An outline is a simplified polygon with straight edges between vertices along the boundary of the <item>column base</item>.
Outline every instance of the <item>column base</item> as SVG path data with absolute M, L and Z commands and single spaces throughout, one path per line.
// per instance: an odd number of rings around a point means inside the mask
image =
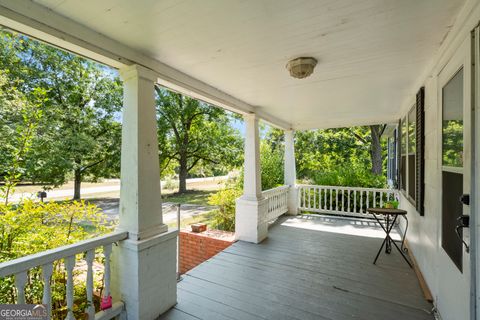
M 237 240 L 245 241 L 255 243 L 259 243 L 265 239 L 268 235 L 268 225 L 264 218 L 267 212 L 268 200 L 264 199 L 256 200 L 241 198 L 236 199 L 235 226 L 235 236 Z
M 122 300 L 125 304 L 127 319 L 138 319 L 153 320 L 174 306 L 177 301 L 177 280 L 176 276 L 177 238 L 178 231 L 173 231 L 158 234 L 147 239 L 139 240 L 129 239 L 120 242 L 118 246 L 113 246 L 112 265 L 112 296 L 114 300 Z
M 290 186 L 288 194 L 288 208 L 287 215 L 295 215 L 299 214 L 298 205 L 298 188 L 295 186 Z

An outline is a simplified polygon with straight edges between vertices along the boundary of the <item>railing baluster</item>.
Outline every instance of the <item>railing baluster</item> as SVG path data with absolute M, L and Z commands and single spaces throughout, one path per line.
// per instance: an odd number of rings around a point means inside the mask
M 341 189 L 341 198 L 340 196 L 341 200 L 340 198 L 341 211 L 345 212 L 343 211 L 345 211 L 344 202 L 344 189 Z
M 361 190 L 360 193 L 360 213 L 363 213 L 363 190 Z
M 355 190 L 353 190 L 354 198 L 354 212 L 357 213 L 357 206 L 356 197 L 357 191 Z
M 336 188 L 335 190 L 335 194 L 336 208 L 337 213 L 338 211 L 338 188 Z
M 334 210 L 333 209 L 332 206 L 333 208 L 333 203 L 332 199 L 333 189 L 329 189 L 330 197 L 330 211 Z
M 95 308 L 93 302 L 93 263 L 95 256 L 95 250 L 93 249 L 88 251 L 87 251 L 86 255 L 87 269 L 86 290 L 87 298 L 87 302 L 88 304 L 86 310 L 85 310 L 88 315 L 88 319 L 94 319 L 95 315 Z
M 388 189 L 334 186 L 312 185 L 303 185 L 298 188 L 299 200 L 299 208 L 316 212 L 324 212 L 341 213 L 365 216 L 369 207 L 376 208 L 383 207 L 385 203 L 396 196 L 396 192 Z M 272 201 L 275 201 L 275 205 L 272 207 L 272 211 L 280 211 L 285 202 L 286 207 L 288 203 L 288 198 L 282 198 L 288 196 L 280 189 L 271 193 Z
M 329 209 L 327 207 L 327 192 L 325 188 L 321 188 L 322 190 L 322 192 L 323 204 L 321 208 L 324 210 L 325 210 Z
M 52 306 L 51 297 L 51 278 L 53 271 L 53 263 L 48 263 L 50 264 L 46 264 L 41 267 L 42 271 L 42 275 L 44 283 L 42 302 L 43 304 L 47 305 L 48 318 L 49 317 L 51 317 L 51 310 Z
M 302 192 L 303 190 L 302 195 L 303 193 L 302 203 L 304 208 L 306 207 L 306 203 L 305 198 L 306 193 L 304 192 L 306 192 L 306 188 L 304 188 L 306 187 L 302 188 Z
M 104 285 L 103 298 L 107 300 L 107 301 L 111 299 L 110 294 L 110 271 L 111 273 L 110 266 L 110 258 L 112 250 L 112 244 L 108 244 L 108 245 L 103 246 L 105 260 L 104 265 Z
M 27 280 L 27 272 L 24 272 L 26 271 L 15 274 L 15 277 L 14 275 L 15 286 L 17 290 L 17 303 L 20 304 L 25 304 L 25 288 Z
M 42 253 L 29 256 L 0 263 L 0 278 L 2 279 L 6 277 L 13 276 L 16 295 L 16 304 L 23 304 L 27 302 L 25 288 L 28 283 L 30 270 L 36 268 L 40 268 L 40 279 L 32 279 L 34 283 L 43 282 L 43 289 L 42 302 L 47 308 L 48 317 L 50 318 L 52 314 L 52 276 L 54 267 L 58 263 L 60 268 L 66 275 L 66 288 L 65 297 L 61 297 L 66 303 L 66 310 L 65 319 L 70 320 L 76 319 L 73 312 L 75 298 L 74 287 L 74 273 L 76 262 L 76 254 L 86 254 L 85 259 L 87 267 L 86 280 L 86 295 L 89 305 L 86 309 L 85 312 L 89 319 L 95 319 L 95 309 L 93 303 L 93 289 L 94 282 L 93 263 L 95 256 L 95 248 L 104 247 L 106 259 L 105 266 L 105 279 L 104 294 L 107 295 L 110 307 L 112 304 L 110 293 L 110 256 L 112 247 L 112 243 L 126 239 L 129 233 L 116 231 L 110 234 L 97 237 L 83 241 L 77 244 L 71 244 Z M 118 306 L 112 313 L 112 317 L 117 316 L 124 306 L 122 302 L 117 302 Z M 282 189 L 277 191 L 278 195 L 287 193 L 289 189 Z
M 348 197 L 347 212 L 350 212 L 350 190 L 347 190 Z
M 370 206 L 370 193 L 371 192 L 367 191 L 367 206 L 364 208 L 368 209 Z
M 308 206 L 311 210 L 312 206 L 310 204 L 310 199 L 312 196 L 312 188 L 308 188 Z
M 75 266 L 75 256 L 72 256 L 64 258 L 65 267 L 67 274 L 67 286 L 66 291 L 67 309 L 67 313 L 66 320 L 75 320 L 74 313 L 73 315 L 74 294 L 73 271 L 73 270 Z

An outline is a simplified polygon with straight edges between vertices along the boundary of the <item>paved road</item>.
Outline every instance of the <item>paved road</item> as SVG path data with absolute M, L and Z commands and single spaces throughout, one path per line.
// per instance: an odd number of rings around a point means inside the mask
M 120 179 L 110 179 L 108 185 L 103 185 L 99 182 L 99 186 L 82 187 L 81 192 L 82 197 L 86 196 L 90 198 L 96 194 L 101 194 L 117 192 L 119 193 L 120 189 Z M 74 189 L 70 188 L 63 190 L 61 186 L 60 188 L 51 190 L 47 192 L 47 199 L 57 199 L 72 198 L 74 193 Z M 186 180 L 187 185 L 193 185 L 201 183 L 207 183 L 211 182 L 215 187 L 218 182 L 227 180 L 227 176 L 220 176 L 216 177 L 194 178 Z M 17 202 L 26 198 L 37 199 L 36 192 L 23 192 L 16 190 L 18 191 L 9 198 L 10 202 Z M 163 189 L 166 182 L 162 180 L 161 184 Z M 40 191 L 42 187 L 38 186 L 38 191 Z
M 119 202 L 118 198 L 102 198 L 100 199 L 90 200 L 90 202 L 95 204 L 102 209 L 105 214 L 106 214 L 109 221 L 114 221 L 118 219 Z M 206 206 L 187 204 L 182 204 L 181 209 L 181 220 L 206 213 L 210 211 L 216 207 L 210 206 Z M 177 221 L 177 204 L 169 202 L 162 203 L 163 222 L 167 224 L 173 222 Z

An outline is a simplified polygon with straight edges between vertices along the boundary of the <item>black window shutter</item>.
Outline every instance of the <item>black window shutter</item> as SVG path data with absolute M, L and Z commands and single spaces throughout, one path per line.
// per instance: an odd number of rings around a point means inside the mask
M 425 186 L 424 182 L 425 174 L 425 88 L 421 87 L 416 96 L 416 209 L 422 217 L 424 214 L 424 196 Z
M 401 132 L 401 118 L 398 123 L 397 131 L 396 144 L 397 142 L 396 149 L 396 187 L 401 190 L 401 186 L 403 180 L 404 182 L 404 178 L 401 174 L 401 145 L 402 137 Z

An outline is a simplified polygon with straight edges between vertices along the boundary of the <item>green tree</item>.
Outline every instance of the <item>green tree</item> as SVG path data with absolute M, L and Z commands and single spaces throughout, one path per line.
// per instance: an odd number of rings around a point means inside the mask
M 298 179 L 312 179 L 314 184 L 368 187 L 385 187 L 386 181 L 383 172 L 386 153 L 385 142 L 381 140 L 384 126 L 342 128 L 302 131 L 296 132 L 295 143 Z
M 283 145 L 279 145 L 277 148 L 273 147 L 266 141 L 262 139 L 260 146 L 261 174 L 262 190 L 266 190 L 274 188 L 280 186 L 284 184 L 284 158 Z
M 74 199 L 79 199 L 81 183 L 87 177 L 93 181 L 104 177 L 118 176 L 119 170 L 121 125 L 119 121 L 122 102 L 122 86 L 115 72 L 108 68 L 83 58 L 19 35 L 3 32 L 0 50 L 3 58 L 0 65 L 12 81 L 18 83 L 17 89 L 30 100 L 36 91 L 44 91 L 46 96 L 41 106 L 42 120 L 37 123 L 35 135 L 31 147 L 25 157 L 25 169 L 20 178 L 47 185 L 61 185 L 73 176 L 75 183 Z
M 4 199 L 5 205 L 8 205 L 10 196 L 13 192 L 16 185 L 25 170 L 25 156 L 30 150 L 35 133 L 36 128 L 42 116 L 39 106 L 44 100 L 45 92 L 37 89 L 34 93 L 35 97 L 34 101 L 27 100 L 25 96 L 9 83 L 4 71 L 0 69 L 0 135 L 3 141 L 0 145 L 0 172 L 4 181 L 4 185 L 0 189 L 0 197 Z
M 241 162 L 242 148 L 242 141 L 240 135 L 230 124 L 231 117 L 225 111 L 195 99 L 172 92 L 160 87 L 156 87 L 157 99 L 157 108 L 158 134 L 161 170 L 163 174 L 167 168 L 172 165 L 178 168 L 179 182 L 179 193 L 186 193 L 186 180 L 190 172 L 198 166 L 208 167 L 206 166 L 222 167 L 227 169 L 239 166 Z

